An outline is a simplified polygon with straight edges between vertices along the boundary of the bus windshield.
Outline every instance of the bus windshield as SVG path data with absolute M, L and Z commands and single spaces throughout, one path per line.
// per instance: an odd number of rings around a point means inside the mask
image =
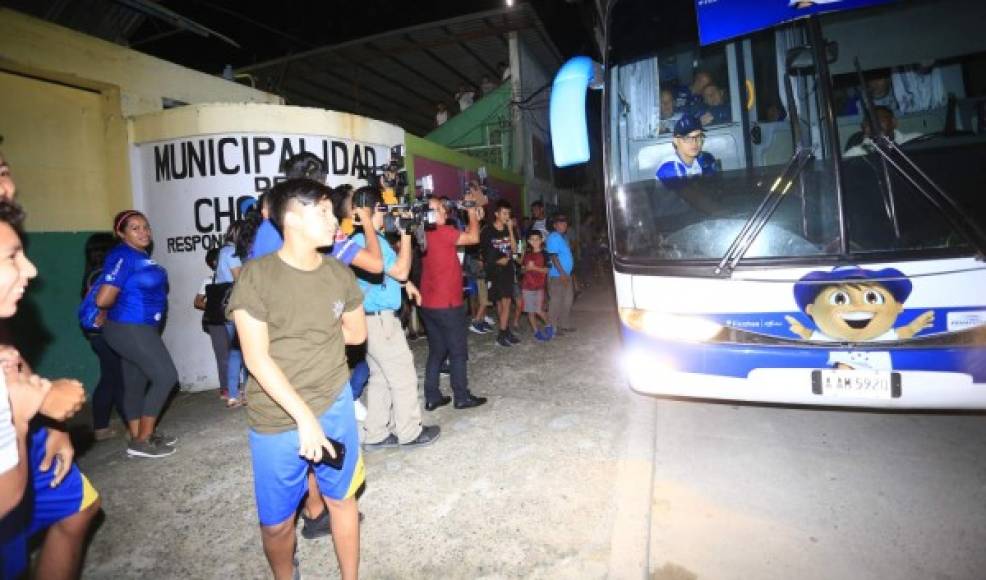
M 607 193 L 617 265 L 706 265 L 721 258 L 800 148 L 807 159 L 783 188 L 780 204 L 745 255 L 745 260 L 887 259 L 939 255 L 971 255 L 975 250 L 907 176 L 882 160 L 871 138 L 874 129 L 887 135 L 981 228 L 986 230 L 986 197 L 979 192 L 986 178 L 986 87 L 980 79 L 986 78 L 986 38 L 970 27 L 970 12 L 986 17 L 986 6 L 973 0 L 913 1 L 819 17 L 831 78 L 823 79 L 810 55 L 808 26 L 804 20 L 704 48 L 698 44 L 693 1 L 659 3 L 648 0 L 621 0 L 611 8 L 608 33 L 606 123 L 610 186 Z M 913 43 L 913 33 L 919 25 L 927 42 Z

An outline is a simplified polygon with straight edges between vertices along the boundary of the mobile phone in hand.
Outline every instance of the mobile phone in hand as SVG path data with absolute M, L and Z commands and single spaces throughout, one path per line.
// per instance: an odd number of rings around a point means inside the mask
M 336 440 L 327 437 L 327 439 L 332 446 L 335 453 L 335 459 L 330 455 L 328 450 L 323 447 L 323 454 L 321 463 L 337 470 L 341 469 L 344 464 L 346 449 L 344 444 Z

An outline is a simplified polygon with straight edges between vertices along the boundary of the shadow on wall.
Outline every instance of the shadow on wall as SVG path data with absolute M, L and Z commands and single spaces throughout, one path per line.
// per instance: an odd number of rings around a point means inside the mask
M 46 328 L 42 315 L 42 308 L 31 294 L 32 289 L 37 292 L 44 282 L 32 282 L 28 291 L 19 303 L 17 314 L 7 323 L 13 345 L 20 351 L 21 355 L 33 368 L 37 368 L 45 351 L 53 343 L 54 335 Z
M 26 294 L 20 302 L 17 315 L 7 322 L 5 336 L 17 348 L 38 374 L 50 378 L 76 378 L 84 383 L 87 392 L 91 393 L 98 378 L 98 362 L 78 324 L 76 311 L 79 304 L 84 266 L 84 250 L 86 241 L 92 232 L 65 233 L 61 232 L 33 232 L 27 234 L 25 242 L 27 254 L 39 271 L 38 277 L 29 284 Z

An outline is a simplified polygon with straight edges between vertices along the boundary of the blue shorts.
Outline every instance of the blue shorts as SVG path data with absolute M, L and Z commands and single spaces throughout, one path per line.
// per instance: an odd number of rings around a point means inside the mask
M 313 463 L 299 456 L 299 437 L 296 429 L 279 433 L 267 434 L 249 430 L 249 441 L 252 459 L 256 500 L 260 524 L 266 526 L 278 524 L 294 516 L 301 501 L 307 492 L 307 472 L 313 467 L 321 494 L 330 498 L 340 500 L 353 497 L 365 478 L 365 470 L 360 451 L 359 439 L 351 388 L 346 383 L 333 405 L 318 418 L 325 434 L 329 437 L 345 444 L 346 454 L 342 468 L 337 470 L 320 463 Z
M 69 472 L 58 487 L 50 487 L 55 473 L 54 464 L 46 473 L 39 470 L 45 454 L 48 431 L 43 427 L 31 432 L 28 451 L 30 480 L 21 503 L 0 521 L 0 577 L 13 579 L 26 572 L 28 561 L 28 541 L 31 536 L 48 528 L 58 522 L 90 507 L 99 497 L 97 492 L 73 462 Z

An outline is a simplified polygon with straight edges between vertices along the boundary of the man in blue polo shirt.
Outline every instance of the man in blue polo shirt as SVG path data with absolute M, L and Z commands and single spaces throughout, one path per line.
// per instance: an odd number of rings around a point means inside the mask
M 574 296 L 574 288 L 571 275 L 574 267 L 574 260 L 569 243 L 565 236 L 568 229 L 567 215 L 557 213 L 552 220 L 553 231 L 548 237 L 545 250 L 550 259 L 550 266 L 548 282 L 549 299 L 548 325 L 545 330 L 545 334 L 550 338 L 556 334 L 562 334 L 575 331 L 575 328 L 569 326 L 569 318 Z
M 406 231 L 401 231 L 399 253 L 395 253 L 388 242 L 382 243 L 383 271 L 382 275 L 362 275 L 357 279 L 364 296 L 364 308 L 367 318 L 367 361 L 371 370 L 367 389 L 367 414 L 364 423 L 364 444 L 366 449 L 421 446 L 433 442 L 440 435 L 440 426 L 421 426 L 422 413 L 418 397 L 417 371 L 397 312 L 401 306 L 401 286 L 405 287 L 409 297 L 420 304 L 420 293 L 408 279 L 412 256 L 411 235 Z M 376 187 L 366 186 L 353 193 L 353 208 L 364 208 L 373 212 L 369 222 L 360 220 L 363 231 L 351 239 L 360 246 L 366 245 L 365 232 L 372 228 L 382 236 L 385 212 L 380 192 Z

